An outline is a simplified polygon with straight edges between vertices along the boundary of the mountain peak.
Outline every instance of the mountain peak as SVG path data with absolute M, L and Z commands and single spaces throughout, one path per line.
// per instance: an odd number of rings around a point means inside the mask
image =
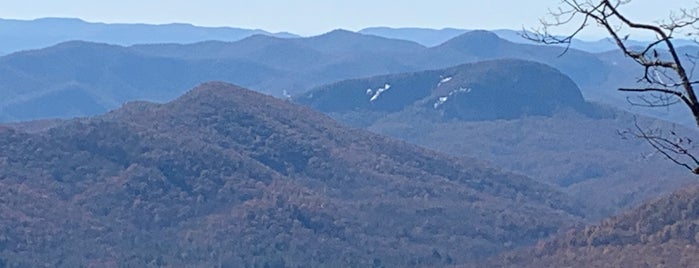
M 382 37 L 374 35 L 355 32 L 342 29 L 337 29 L 321 35 L 308 38 L 304 40 L 309 46 L 324 52 L 342 52 L 355 51 L 358 49 L 383 53 L 398 53 L 415 52 L 424 49 L 423 45 L 410 41 Z
M 493 50 L 501 46 L 501 45 L 511 43 L 508 41 L 501 38 L 496 34 L 492 32 L 484 30 L 472 30 L 464 33 L 449 40 L 438 47 L 444 47 L 461 50 L 474 51 L 479 51 L 483 52 Z
M 60 17 L 45 17 L 43 18 L 37 18 L 26 22 L 33 22 L 52 23 L 89 23 L 84 20 L 78 18 Z
M 456 37 L 457 38 L 469 38 L 483 40 L 503 40 L 505 39 L 501 39 L 498 35 L 493 32 L 485 30 L 473 30 L 464 33 Z
M 203 83 L 188 92 L 176 100 L 176 102 L 184 102 L 203 103 L 201 102 L 239 101 L 252 98 L 267 98 L 275 100 L 274 98 L 233 84 L 219 81 L 212 81 Z
M 254 34 L 250 36 L 229 44 L 234 44 L 246 46 L 264 46 L 270 44 L 276 44 L 286 42 L 288 42 L 290 39 L 281 38 L 265 34 Z
M 331 31 L 320 35 L 321 36 L 348 36 L 359 35 L 359 33 L 358 33 L 344 29 L 335 29 Z
M 304 123 L 319 122 L 326 124 L 334 124 L 329 118 L 306 107 L 298 106 L 286 101 L 229 83 L 216 81 L 201 84 L 174 101 L 161 105 L 163 114 L 169 114 L 173 117 L 183 118 L 191 117 L 196 119 L 218 117 L 242 117 L 256 118 L 264 122 L 279 121 L 290 122 L 303 118 Z

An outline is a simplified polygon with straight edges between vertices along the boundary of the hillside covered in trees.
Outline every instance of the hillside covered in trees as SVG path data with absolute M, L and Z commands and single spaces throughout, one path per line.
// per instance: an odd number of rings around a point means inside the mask
M 280 267 L 335 266 L 428 266 L 457 265 L 532 243 L 582 221 L 585 209 L 566 195 L 526 177 L 505 172 L 473 159 L 455 158 L 367 132 L 341 126 L 329 118 L 306 108 L 224 83 L 206 83 L 168 104 L 132 102 L 117 110 L 98 117 L 59 122 L 53 127 L 39 132 L 25 132 L 17 125 L 0 129 L 0 258 L 5 266 L 52 266 L 56 267 L 97 266 L 265 266 Z

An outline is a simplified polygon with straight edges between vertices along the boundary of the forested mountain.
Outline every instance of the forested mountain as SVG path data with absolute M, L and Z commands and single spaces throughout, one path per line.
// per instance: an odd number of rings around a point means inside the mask
M 429 109 L 438 111 L 447 118 L 457 118 L 467 120 L 487 120 L 520 118 L 527 115 L 551 115 L 555 110 L 568 108 L 584 113 L 588 111 L 588 106 L 574 82 L 557 70 L 539 63 L 519 60 L 497 60 L 466 64 L 446 69 L 382 76 L 344 81 L 313 89 L 296 98 L 297 102 L 310 106 L 327 113 L 355 112 L 383 112 L 387 113 L 400 111 L 416 103 Z
M 581 221 L 586 210 L 559 191 L 523 176 L 505 172 L 470 158 L 456 158 L 357 129 L 347 128 L 312 110 L 228 84 L 215 82 L 201 85 L 169 103 L 130 102 L 118 110 L 97 117 L 55 122 L 53 128 L 24 132 L 21 124 L 0 127 L 0 263 L 9 267 L 43 266 L 62 267 L 95 266 L 145 267 L 150 266 L 249 266 L 262 267 L 366 266 L 413 267 L 457 265 L 531 243 Z
M 693 176 L 680 169 L 655 152 L 640 139 L 624 139 L 617 133 L 634 127 L 635 120 L 645 128 L 659 127 L 694 136 L 695 132 L 660 121 L 639 117 L 612 108 L 585 102 L 578 88 L 572 80 L 557 70 L 542 64 L 518 60 L 497 60 L 463 65 L 452 68 L 348 80 L 319 87 L 293 99 L 297 102 L 315 108 L 345 123 L 404 140 L 457 156 L 471 156 L 489 161 L 510 170 L 517 171 L 554 186 L 588 204 L 599 217 L 605 216 L 696 180 Z

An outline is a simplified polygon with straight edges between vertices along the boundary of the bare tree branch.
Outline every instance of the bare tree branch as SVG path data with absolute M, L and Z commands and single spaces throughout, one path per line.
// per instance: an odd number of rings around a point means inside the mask
M 680 56 L 673 42 L 673 35 L 688 30 L 693 31 L 687 36 L 696 35 L 699 28 L 698 8 L 684 9 L 670 14 L 667 21 L 662 23 L 642 23 L 632 20 L 623 13 L 621 8 L 632 0 L 562 0 L 560 8 L 549 12 L 549 20 L 541 19 L 541 27 L 523 34 L 524 38 L 545 44 L 567 45 L 564 53 L 568 51 L 575 37 L 589 27 L 595 26 L 603 28 L 623 54 L 636 62 L 643 70 L 638 81 L 643 85 L 618 88 L 624 92 L 641 93 L 636 101 L 626 98 L 633 105 L 652 107 L 667 107 L 674 104 L 681 103 L 688 107 L 694 119 L 696 126 L 699 127 L 699 103 L 694 87 L 699 81 L 693 81 L 683 63 L 683 59 L 691 64 L 691 72 L 696 67 L 697 57 Z M 656 150 L 675 163 L 688 169 L 695 173 L 699 172 L 699 162 L 685 146 L 686 144 L 673 140 L 674 134 L 669 138 L 661 132 L 644 131 L 636 121 L 636 130 L 624 132 L 645 140 Z M 639 32 L 651 33 L 656 36 L 657 40 L 649 42 L 640 49 L 627 45 L 630 34 Z M 570 35 L 558 36 L 549 33 L 551 28 L 572 24 L 576 25 Z M 684 161 L 679 158 L 690 160 Z
M 639 125 L 637 120 L 634 118 L 635 130 L 626 130 L 618 133 L 625 138 L 629 135 L 643 139 L 658 152 L 670 161 L 687 169 L 696 174 L 699 174 L 699 160 L 687 149 L 685 144 L 691 145 L 692 141 L 690 138 L 685 137 L 681 137 L 673 130 L 671 130 L 669 135 L 665 135 L 661 129 L 649 130 L 645 130 Z M 696 168 L 692 168 L 693 165 Z

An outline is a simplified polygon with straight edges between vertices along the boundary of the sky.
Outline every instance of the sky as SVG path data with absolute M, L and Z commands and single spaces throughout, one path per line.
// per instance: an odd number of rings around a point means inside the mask
M 431 0 L 427 1 L 409 0 L 353 0 L 349 1 L 319 0 L 117 0 L 0 0 L 0 18 L 11 19 L 32 19 L 46 17 L 63 17 L 78 18 L 92 22 L 121 23 L 188 23 L 200 26 L 222 26 L 259 29 L 275 32 L 285 31 L 307 36 L 320 34 L 340 28 L 354 31 L 373 26 L 403 27 L 481 29 L 530 29 L 539 25 L 539 19 L 545 17 L 549 9 L 554 9 L 559 6 L 560 0 Z M 634 0 L 623 9 L 632 18 L 651 22 L 666 18 L 671 10 L 697 6 L 696 0 Z M 604 36 L 601 31 L 590 30 L 582 33 L 582 37 L 595 38 Z

